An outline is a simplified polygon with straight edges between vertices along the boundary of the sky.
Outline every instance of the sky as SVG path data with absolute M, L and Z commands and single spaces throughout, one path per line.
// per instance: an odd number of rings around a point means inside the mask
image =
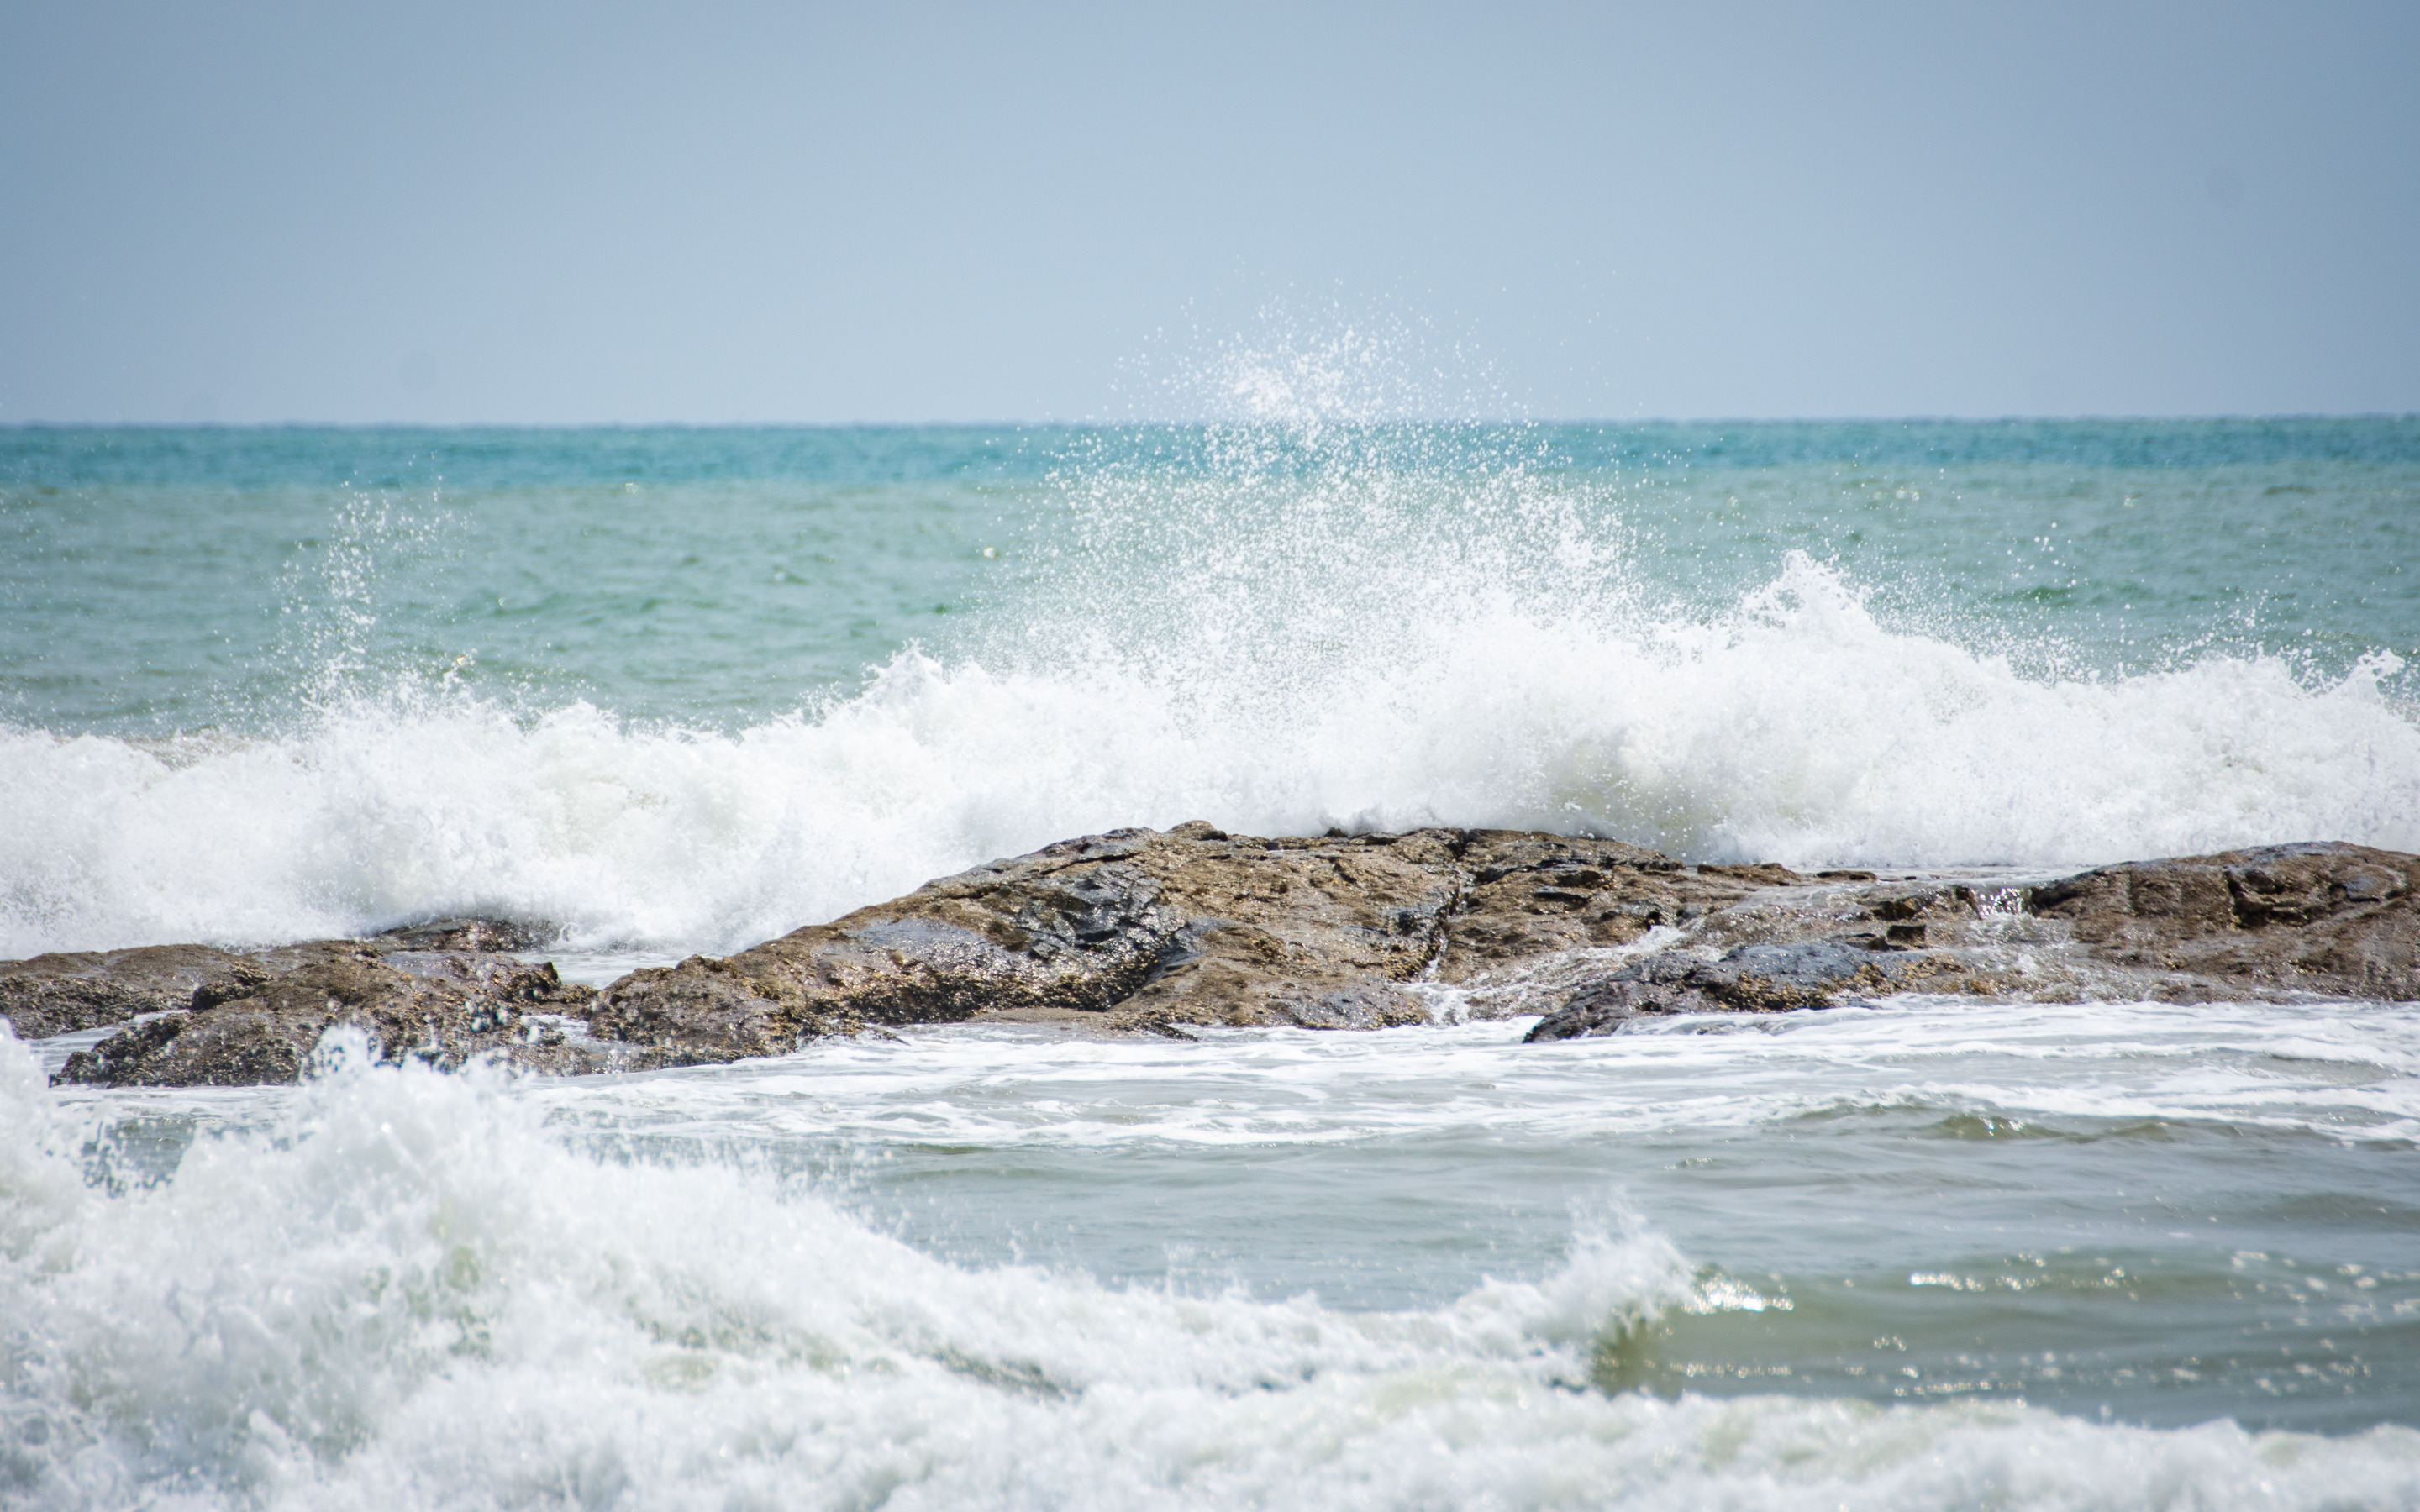
M 1026 7 L 535 4 L 10 2 L 0 6 L 0 422 L 646 423 L 1109 421 L 1215 412 L 1237 352 L 1379 349 L 1411 409 L 1537 418 L 2416 412 L 2420 399 L 2420 6 L 2302 4 Z

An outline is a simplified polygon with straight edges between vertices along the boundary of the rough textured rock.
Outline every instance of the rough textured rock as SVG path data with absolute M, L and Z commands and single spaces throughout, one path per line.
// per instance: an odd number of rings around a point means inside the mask
M 1371 1026 L 1426 1018 L 1419 1000 L 1394 987 L 1432 964 L 1442 944 L 1442 921 L 1462 889 L 1459 832 L 1281 841 L 1233 838 L 1198 822 L 1165 833 L 1136 829 L 1069 841 L 932 882 L 908 896 L 802 930 L 719 962 L 702 958 L 635 973 L 601 993 L 591 1015 L 591 1031 L 678 1061 L 709 1061 L 788 1050 L 802 1037 L 875 1025 L 956 1021 L 987 1011 L 1116 1011 L 1115 1026 L 1177 1032 L 1180 1025 L 1291 1023 L 1322 1027 Z
M 192 1008 L 197 992 L 221 993 L 231 985 L 273 977 L 317 960 L 329 949 L 366 951 L 411 972 L 416 960 L 425 962 L 424 971 L 452 972 L 447 956 L 525 949 L 537 943 L 537 933 L 521 926 L 480 918 L 451 918 L 403 927 L 358 943 L 323 941 L 249 951 L 235 951 L 196 944 L 156 946 L 116 950 L 50 953 L 21 961 L 0 962 L 0 1015 L 22 1040 L 36 1040 L 127 1022 L 145 1014 Z
M 1230 836 L 1198 821 L 1163 833 L 1137 828 L 1070 841 L 933 882 L 912 894 L 715 961 L 700 958 L 635 973 L 599 995 L 591 1031 L 674 1061 L 714 1061 L 783 1051 L 809 1036 L 876 1025 L 963 1020 L 981 1012 L 1109 1011 L 1109 1027 L 1182 1034 L 1187 1026 L 1285 1025 L 1361 1029 L 1428 1020 L 1429 1006 L 1404 985 L 1425 976 L 1457 981 L 1503 960 L 1580 946 L 1628 941 L 1658 924 L 1690 919 L 1772 879 L 1695 874 L 1661 855 L 1623 843 L 1507 832 L 1450 830 L 1277 840 Z
M 574 1041 L 559 1025 L 532 1015 L 574 1015 L 585 1008 L 591 990 L 561 982 L 551 964 L 530 964 L 505 956 L 467 952 L 384 951 L 359 942 L 318 942 L 279 951 L 274 971 L 256 965 L 197 990 L 183 1010 L 149 1017 L 68 1058 L 60 1081 L 108 1086 L 236 1086 L 295 1081 L 322 1035 L 340 1025 L 360 1027 L 383 1060 L 417 1059 L 453 1070 L 476 1054 L 551 1071 L 602 1070 L 611 1058 L 607 1049 Z
M 1966 962 L 1954 955 L 1890 951 L 1836 939 L 1787 944 L 1743 945 L 1712 961 L 1688 951 L 1667 951 L 1646 957 L 1582 988 L 1560 1009 L 1544 1017 L 1526 1038 L 1530 1042 L 1612 1034 L 1641 1015 L 1718 1011 L 1768 1012 L 1831 1007 L 1847 998 L 1880 996 L 1905 991 L 1947 992 L 1975 989 L 1979 980 Z
M 2404 1000 L 2420 997 L 2420 857 L 2339 842 L 2272 846 L 2203 856 L 2129 863 L 2090 872 L 2030 889 L 2025 905 L 2037 916 L 2068 923 L 2073 940 L 2105 962 L 2191 979 L 2184 986 L 2216 987 L 2223 995 L 2305 993 Z
M 1470 880 L 1453 918 L 1438 978 L 1446 982 L 1466 982 L 1509 964 L 1548 952 L 1630 944 L 1654 927 L 1684 927 L 1760 888 L 1807 881 L 1779 866 L 1688 868 L 1659 853 L 1617 841 L 1576 840 L 1520 832 L 1469 831 L 1458 857 Z
M 20 1040 L 40 1039 L 129 1021 L 142 1014 L 186 1008 L 198 989 L 232 981 L 245 968 L 240 956 L 202 945 L 174 945 L 100 952 L 61 952 L 0 964 L 0 1018 L 8 1021 Z
M 1559 997 L 1528 1038 L 1540 1041 L 1615 1033 L 1649 1014 L 1815 1007 L 1909 991 L 1964 993 L 2043 1000 L 2091 998 L 2185 1001 L 2343 996 L 2401 1000 L 2420 999 L 2420 857 L 2336 842 L 2316 842 L 2118 865 L 2029 887 L 1979 887 L 1972 884 L 1903 879 L 1764 893 L 1707 918 L 1690 946 L 1557 985 Z
M 1173 1033 L 1207 1024 L 1369 1028 L 1428 1020 L 1443 988 L 1472 1016 L 1549 1013 L 1535 1038 L 1608 1032 L 1643 1015 L 1815 1007 L 1909 991 L 2040 996 L 2222 996 L 2309 991 L 2413 995 L 2412 884 L 2420 860 L 2341 846 L 2304 846 L 2110 869 L 2030 889 L 1841 871 L 1805 876 L 1775 865 L 1692 867 L 1621 842 L 1460 829 L 1280 841 L 1231 837 L 1199 822 L 1165 833 L 1132 829 L 1067 842 L 931 883 L 914 894 L 717 961 L 635 974 L 599 995 L 591 1029 L 669 1064 L 777 1053 L 818 1033 L 1007 1013 L 1028 1018 L 1099 1013 L 1104 1027 Z M 1629 953 L 1660 938 L 1679 947 L 1639 960 Z
M 486 920 L 444 920 L 380 937 L 233 954 L 193 945 L 0 964 L 0 1002 L 29 1039 L 151 1014 L 70 1060 L 64 1078 L 114 1085 L 222 1085 L 294 1079 L 328 1027 L 359 1026 L 385 1056 L 452 1066 L 482 1054 L 549 1071 L 643 1069 L 783 1054 L 813 1036 L 985 1016 L 1181 1035 L 1204 1025 L 1369 1028 L 1429 1020 L 1441 1007 L 1476 1018 L 1544 1013 L 1533 1040 L 1610 1033 L 1657 1014 L 1783 1011 L 1920 990 L 2056 1000 L 2082 997 L 2420 996 L 2420 858 L 2342 844 L 2305 844 L 2110 867 L 2032 887 L 1842 871 L 1802 875 L 1775 865 L 1692 867 L 1622 842 L 1481 829 L 1274 840 L 1232 836 L 1198 824 L 1080 838 L 938 880 L 910 894 L 738 952 L 636 971 L 596 995 L 496 951 L 528 947 L 530 937 Z
M 361 1026 L 384 1058 L 417 1057 L 452 1068 L 481 1053 L 548 1070 L 602 1069 L 613 1050 L 589 1043 L 578 1022 L 593 992 L 561 982 L 551 964 L 531 964 L 496 952 L 527 945 L 528 933 L 489 920 L 453 919 L 406 928 L 365 941 L 317 941 L 254 951 L 231 951 L 197 945 L 51 955 L 0 964 L 0 1004 L 19 1038 L 37 1039 L 138 1020 L 70 1058 L 60 1080 L 115 1086 L 246 1085 L 294 1080 L 323 1032 L 340 1024 Z

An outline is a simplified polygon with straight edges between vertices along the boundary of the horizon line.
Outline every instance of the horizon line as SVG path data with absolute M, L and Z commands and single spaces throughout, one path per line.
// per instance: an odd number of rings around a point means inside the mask
M 1403 416 L 1370 419 L 1311 417 L 1306 420 L 1241 419 L 1233 417 L 934 420 L 526 421 L 299 420 L 226 421 L 0 419 L 0 431 L 62 430 L 251 431 L 292 430 L 425 431 L 892 430 L 954 429 L 1061 430 L 1328 425 L 1345 428 L 1394 425 L 1585 426 L 1858 424 L 1947 425 L 2118 423 L 2270 423 L 2302 421 L 2420 421 L 2420 410 L 2295 410 L 2264 412 L 2002 414 L 1743 415 L 1607 417 Z

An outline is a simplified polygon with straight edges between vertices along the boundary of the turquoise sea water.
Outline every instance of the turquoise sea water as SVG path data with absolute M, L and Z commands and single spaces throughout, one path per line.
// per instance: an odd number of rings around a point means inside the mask
M 300 1089 L 100 1093 L 44 1085 L 66 1046 L 0 1044 L 0 1503 L 36 1506 L 2412 1507 L 2420 1490 L 2420 1020 L 2410 1004 L 1993 1004 L 1913 999 L 1533 1047 L 1516 1019 L 1349 1035 L 1236 1030 L 1187 1045 L 947 1026 L 729 1067 L 541 1084 L 349 1068 Z M 1622 836 L 1686 856 L 2041 874 L 2098 861 L 2328 837 L 2420 850 L 2420 419 L 1627 425 L 1363 424 L 1314 415 L 1216 426 L 726 431 L 0 430 L 0 955 L 190 939 L 262 944 L 475 911 L 548 926 L 575 975 L 740 947 L 978 861 L 1089 830 L 1205 818 L 1240 832 L 1497 824 Z
M 23 727 L 155 735 L 215 726 L 272 730 L 297 717 L 297 694 L 375 693 L 396 677 L 457 675 L 462 686 L 540 707 L 578 696 L 628 717 L 732 729 L 845 691 L 911 640 L 940 652 L 986 642 L 981 618 L 1016 619 L 1038 575 L 1062 574 L 1071 524 L 1095 531 L 1085 570 L 1106 587 L 1168 527 L 1144 498 L 1111 523 L 1084 509 L 1112 477 L 1159 497 L 1249 516 L 1231 436 L 1206 429 L 918 428 L 829 430 L 0 429 L 0 715 Z M 2311 675 L 2340 674 L 2365 651 L 2420 651 L 2420 420 L 1365 426 L 1357 434 L 1253 436 L 1252 476 L 1297 497 L 1355 492 L 1374 467 L 1439 515 L 1454 511 L 1456 486 L 1522 480 L 1622 557 L 1628 577 L 1685 612 L 1715 613 L 1770 578 L 1793 548 L 1832 564 L 1885 616 L 2051 671 L 2137 672 L 2211 654 L 2282 654 Z M 1276 545 L 1242 517 L 1235 550 Z

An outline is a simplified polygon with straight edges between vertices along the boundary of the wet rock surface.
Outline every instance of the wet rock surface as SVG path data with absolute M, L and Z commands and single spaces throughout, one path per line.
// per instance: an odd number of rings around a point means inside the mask
M 1709 918 L 1690 945 L 1626 964 L 1566 990 L 1528 1038 L 1541 1041 L 1613 1034 L 1659 1014 L 1826 1007 L 1915 991 L 2059 1002 L 2082 999 L 2196 1001 L 2352 997 L 2400 1001 L 2420 999 L 2420 857 L 2339 842 L 2313 842 L 2123 864 L 2038 884 L 2001 887 L 1882 879 L 1785 895 L 1770 892 Z
M 364 1030 L 376 1056 L 386 1060 L 421 1059 L 451 1070 L 482 1054 L 537 1070 L 569 1072 L 608 1069 L 614 1051 L 588 1041 L 580 1023 L 593 990 L 561 981 L 552 965 L 498 953 L 527 939 L 519 931 L 486 920 L 452 920 L 361 941 L 318 941 L 245 953 L 195 946 L 37 958 L 0 968 L 32 1011 L 11 1004 L 11 1022 L 23 1039 L 69 1032 L 52 1007 L 65 999 L 87 1010 L 77 1029 L 137 1020 L 67 1059 L 58 1080 L 101 1086 L 236 1086 L 295 1081 L 326 1031 L 345 1025 Z
M 1788 873 L 1776 868 L 1749 877 L 1692 871 L 1657 853 L 1621 842 L 1511 832 L 1432 829 L 1403 834 L 1272 839 L 1231 836 L 1201 821 L 1162 832 L 1136 828 L 1074 840 L 938 880 L 909 895 L 718 960 L 700 958 L 635 973 L 603 991 L 591 1016 L 592 1031 L 673 1064 L 780 1053 L 805 1038 L 873 1026 L 959 1021 L 991 1013 L 1101 1012 L 1106 1028 L 1175 1035 L 1206 1026 L 1370 1028 L 1429 1021 L 1434 1010 L 1415 982 L 1465 980 L 1505 962 L 1581 947 L 1621 945 L 1657 926 L 1692 920 Z
M 2149 996 L 2188 993 L 2239 996 L 2307 993 L 2398 1000 L 2420 998 L 2420 916 L 2413 903 L 2420 887 L 2420 857 L 2344 843 L 2307 843 L 2257 848 L 2206 856 L 2131 863 L 2092 871 L 2031 889 L 2025 903 L 2030 913 L 2067 924 L 2073 939 L 2105 963 L 2159 976 Z
M 126 1022 L 144 1014 L 188 1007 L 197 990 L 234 981 L 244 967 L 240 956 L 201 945 L 170 945 L 110 951 L 49 953 L 23 961 L 0 963 L 0 1018 L 9 1022 L 20 1039 L 39 1039 Z
M 1440 964 L 1439 980 L 1452 983 L 1476 980 L 1499 968 L 1550 952 L 1629 945 L 1657 927 L 1685 928 L 1762 888 L 1802 884 L 1809 880 L 1776 865 L 1687 867 L 1657 852 L 1615 841 L 1575 841 L 1534 834 L 1472 831 L 1460 857 L 1469 878 Z
M 1642 1015 L 1699 1012 L 1773 1012 L 1832 1007 L 1844 1000 L 1914 991 L 1990 990 L 1966 959 L 1947 953 L 1903 953 L 1835 939 L 1796 943 L 1742 945 L 1711 961 L 1687 950 L 1660 951 L 1581 988 L 1559 1009 L 1543 1018 L 1525 1038 L 1536 1041 L 1610 1034 Z
M 2416 996 L 2410 901 L 2416 860 L 2344 845 L 2296 846 L 2116 868 L 2031 887 L 1887 877 L 1855 870 L 1804 875 L 1776 865 L 1695 867 L 1618 841 L 1464 829 L 1278 841 L 1229 836 L 1199 822 L 1166 833 L 1134 829 L 1069 841 L 931 883 L 915 893 L 729 957 L 635 974 L 600 995 L 592 1028 L 671 1064 L 775 1053 L 802 1039 L 875 1025 L 1099 1014 L 1103 1027 L 1175 1034 L 1211 1025 L 1371 1028 L 1432 1020 L 1443 1009 L 1482 1018 L 1544 1013 L 1535 1040 L 1609 1033 L 1643 1016 L 1777 1011 L 1921 992 L 1993 996 L 2217 997 L 2321 993 Z M 2232 876 L 2235 902 L 2195 913 L 2162 900 Z M 1640 956 L 1663 931 L 1670 948 Z
M 1602 1036 L 1679 1014 L 1765 1013 L 1875 1001 L 1909 992 L 2040 1000 L 2347 996 L 2420 999 L 2420 857 L 2342 844 L 2293 845 L 2118 866 L 2033 884 L 1685 864 L 1623 842 L 1481 829 L 1277 839 L 1232 836 L 1201 823 L 1079 838 L 934 881 L 908 895 L 733 954 L 638 970 L 594 995 L 504 950 L 527 949 L 533 937 L 489 920 L 442 920 L 365 941 L 326 941 L 247 953 L 184 946 L 0 963 L 0 1005 L 28 1039 L 144 1017 L 70 1059 L 61 1079 L 106 1085 L 238 1085 L 295 1080 L 329 1027 L 356 1026 L 385 1057 L 456 1066 L 477 1055 L 557 1073 L 712 1063 L 786 1053 L 819 1036 L 978 1018 L 1181 1036 L 1214 1026 L 1371 1029 L 1448 1017 L 1543 1016 L 1530 1041 Z
M 1389 989 L 1429 965 L 1459 888 L 1451 838 L 1433 832 L 1372 841 L 1240 840 L 1198 824 L 1165 833 L 1132 829 L 1073 840 L 935 881 L 906 897 L 791 933 L 720 962 L 701 958 L 633 974 L 602 993 L 591 1020 L 595 1032 L 675 1057 L 707 1061 L 787 1048 L 802 1037 L 877 1025 L 955 1021 L 1000 1011 L 1114 1011 L 1116 1026 L 1178 1033 L 1178 1025 L 1288 1023 L 1358 1027 L 1425 1017 L 1415 1001 Z

